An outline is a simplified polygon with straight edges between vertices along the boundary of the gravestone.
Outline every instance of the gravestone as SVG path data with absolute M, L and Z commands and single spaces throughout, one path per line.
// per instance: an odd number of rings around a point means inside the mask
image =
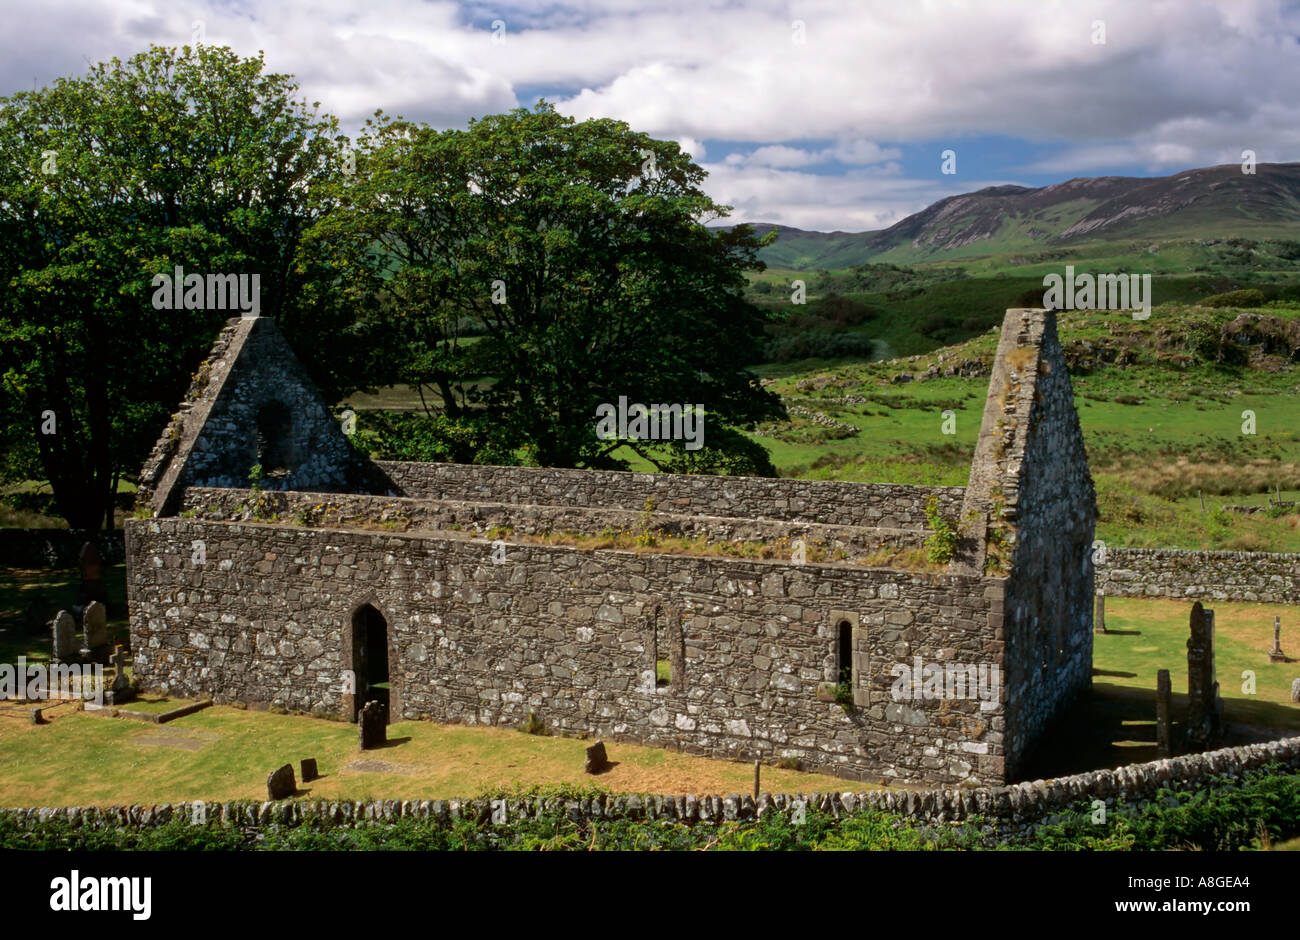
M 113 705 L 119 705 L 131 701 L 136 695 L 125 673 L 126 653 L 122 646 L 118 645 L 110 660 L 115 669 L 115 677 L 111 688 L 106 696 L 106 704 Z
M 1170 671 L 1162 668 L 1158 672 L 1156 710 L 1156 741 L 1158 751 L 1161 757 L 1169 757 L 1172 752 L 1171 693 L 1171 678 Z
M 363 706 L 358 714 L 359 742 L 359 749 L 364 750 L 377 748 L 386 743 L 387 710 L 383 703 L 376 701 L 370 701 Z
M 1280 646 L 1280 633 L 1281 627 L 1280 620 L 1280 616 L 1275 616 L 1274 631 L 1274 642 L 1273 647 L 1269 652 L 1269 660 L 1273 663 L 1284 662 L 1288 661 Z
M 1107 633 L 1105 622 L 1105 594 L 1098 593 L 1095 597 L 1094 618 L 1094 631 L 1097 633 Z
M 1214 653 L 1214 611 L 1206 608 L 1199 601 L 1193 604 L 1190 619 L 1190 635 L 1187 642 L 1188 656 L 1188 711 L 1187 738 L 1189 749 L 1202 750 L 1210 746 L 1220 735 L 1222 728 L 1222 705 L 1216 675 Z
M 86 604 L 93 600 L 107 604 L 107 595 L 102 576 L 102 563 L 97 548 L 93 542 L 85 542 L 82 547 L 79 558 L 79 562 L 81 581 L 79 595 L 79 603 Z
M 91 601 L 85 608 L 82 616 L 85 648 L 89 650 L 97 661 L 106 661 L 107 648 L 109 641 L 107 627 L 107 613 L 104 604 L 98 601 Z
M 53 641 L 53 661 L 57 663 L 66 663 L 75 662 L 78 657 L 78 651 L 77 634 L 75 621 L 71 614 L 65 610 L 59 610 L 51 624 Z
M 319 777 L 316 759 L 303 759 L 300 765 L 302 782 L 305 783 L 316 780 Z
M 598 774 L 604 771 L 608 766 L 607 754 L 603 741 L 597 741 L 595 744 L 586 748 L 586 760 L 584 769 L 587 774 Z
M 1291 702 L 1300 703 L 1300 678 L 1296 678 L 1293 682 L 1291 688 Z
M 293 796 L 297 789 L 292 764 L 285 764 L 268 775 L 267 783 L 268 795 L 269 800 L 278 800 Z

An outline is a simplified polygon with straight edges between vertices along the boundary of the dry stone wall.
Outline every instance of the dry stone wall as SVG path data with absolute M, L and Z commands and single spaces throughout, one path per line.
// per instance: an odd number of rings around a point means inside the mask
M 1005 762 L 1000 705 L 976 700 L 895 700 L 893 666 L 914 661 L 998 664 L 1003 654 L 989 619 L 1005 588 L 1000 579 L 825 565 L 805 565 L 510 544 L 500 565 L 482 541 L 168 518 L 128 523 L 129 582 L 135 673 L 144 686 L 186 696 L 209 695 L 218 701 L 263 702 L 301 711 L 342 712 L 342 674 L 349 620 L 362 602 L 372 603 L 387 620 L 394 715 L 473 724 L 519 724 L 532 711 L 554 730 L 598 733 L 718 758 L 775 760 L 790 755 L 810 769 L 871 781 L 1002 782 Z M 853 622 L 856 706 L 847 711 L 823 695 L 837 678 L 837 629 L 841 621 Z M 671 685 L 655 685 L 655 663 L 665 658 L 674 665 Z M 204 545 L 204 563 L 194 564 L 194 544 Z
M 791 794 L 700 795 L 610 794 L 573 800 L 559 797 L 437 800 L 226 802 L 201 804 L 204 820 L 242 826 L 293 826 L 316 820 L 342 825 L 374 825 L 401 819 L 418 819 L 446 825 L 460 819 L 486 824 L 504 815 L 505 822 L 561 814 L 575 820 L 656 819 L 704 825 L 752 818 L 774 812 L 793 818 L 797 811 L 844 815 L 875 808 L 934 827 L 958 824 L 979 818 L 1000 841 L 1022 837 L 1080 803 L 1101 799 L 1112 812 L 1118 804 L 1139 809 L 1157 799 L 1161 789 L 1177 786 L 1211 789 L 1232 786 L 1248 773 L 1274 765 L 1300 771 L 1300 737 L 1280 740 L 1010 786 L 935 790 L 850 791 Z M 50 820 L 67 820 L 88 830 L 157 827 L 177 818 L 192 822 L 199 807 L 192 803 L 103 807 L 36 807 L 1 810 L 22 829 L 31 830 Z
M 1107 548 L 1105 564 L 1096 566 L 1096 589 L 1108 596 L 1144 597 L 1157 596 L 1201 600 L 1238 601 L 1300 605 L 1300 554 L 1159 549 Z

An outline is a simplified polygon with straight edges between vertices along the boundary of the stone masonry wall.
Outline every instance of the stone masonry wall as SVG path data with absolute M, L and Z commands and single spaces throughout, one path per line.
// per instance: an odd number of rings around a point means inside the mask
M 1107 548 L 1105 564 L 1096 568 L 1096 590 L 1109 596 L 1147 597 L 1154 596 L 1203 600 L 1238 601 L 1300 605 L 1300 554 L 1248 552 L 1115 548 Z
M 230 320 L 196 375 L 186 399 L 148 458 L 141 474 L 140 498 L 157 516 L 174 512 L 181 492 L 187 486 L 246 486 L 253 466 L 262 463 L 266 489 L 333 490 L 355 487 L 367 473 L 366 463 L 355 452 L 281 334 L 269 318 L 259 317 Z
M 1018 757 L 1028 754 L 1065 707 L 1091 686 L 1093 573 L 1090 548 L 1095 530 L 1096 500 L 1069 377 L 1057 336 L 1054 312 L 1033 309 L 1007 310 L 963 511 L 978 518 L 981 542 L 971 560 L 989 570 L 1009 570 L 1005 618 L 1009 774 L 1016 773 Z
M 648 497 L 659 510 L 694 515 L 754 518 L 902 529 L 923 529 L 926 497 L 934 494 L 945 513 L 955 516 L 961 505 L 964 488 L 786 479 L 609 472 L 545 468 L 496 467 L 442 463 L 375 462 L 376 466 L 392 481 L 394 493 L 412 498 L 612 508 L 641 512 Z
M 136 675 L 144 686 L 181 695 L 277 704 L 295 710 L 341 712 L 347 628 L 361 603 L 371 602 L 387 620 L 394 714 L 470 724 L 518 724 L 532 711 L 552 729 L 589 732 L 721 758 L 774 760 L 795 755 L 805 767 L 851 778 L 899 782 L 1004 782 L 1002 706 L 975 700 L 892 700 L 893 666 L 921 657 L 925 662 L 1001 663 L 1003 651 L 990 626 L 1005 587 L 1001 579 L 863 568 L 508 545 L 504 564 L 494 564 L 483 541 L 169 518 L 128 522 L 129 590 Z M 836 678 L 837 624 L 854 622 L 855 706 L 849 712 L 822 694 Z M 672 685 L 655 685 L 657 659 L 673 662 Z M 194 542 L 204 543 L 205 561 L 194 564 Z
M 280 521 L 328 527 L 365 525 L 400 531 L 459 531 L 481 535 L 506 526 L 515 536 L 560 533 L 596 535 L 604 531 L 706 540 L 710 544 L 725 542 L 763 542 L 779 554 L 773 557 L 790 558 L 795 540 L 803 539 L 813 561 L 817 550 L 825 552 L 825 558 L 863 558 L 883 549 L 919 549 L 927 533 L 911 529 L 883 529 L 784 521 L 568 506 L 546 506 L 419 499 L 375 495 L 279 492 L 256 494 L 252 490 L 191 487 L 183 495 L 182 514 L 218 521 Z

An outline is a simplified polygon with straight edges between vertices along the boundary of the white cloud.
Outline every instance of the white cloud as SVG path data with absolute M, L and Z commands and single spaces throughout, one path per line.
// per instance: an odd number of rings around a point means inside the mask
M 1242 149 L 1254 149 L 1261 161 L 1296 159 L 1300 137 L 1300 7 L 1275 0 L 1143 0 L 993 2 L 782 0 L 566 0 L 545 5 L 428 0 L 280 0 L 274 3 L 185 0 L 6 0 L 6 29 L 0 36 L 0 94 L 84 71 L 89 62 L 132 55 L 152 42 L 174 45 L 190 42 L 194 21 L 204 22 L 207 43 L 228 43 L 245 56 L 265 49 L 268 68 L 297 75 L 307 101 L 318 100 L 352 131 L 377 108 L 442 127 L 462 126 L 467 119 L 530 103 L 539 90 L 576 118 L 615 117 L 638 130 L 678 142 L 702 162 L 714 140 L 754 147 L 711 163 L 710 191 L 764 217 L 790 224 L 873 228 L 919 207 L 953 180 L 901 180 L 896 162 L 906 143 L 958 142 L 973 135 L 1004 135 L 1032 146 L 1066 144 L 1063 150 L 1021 169 L 1047 173 L 1093 174 L 1115 166 L 1142 165 L 1155 172 L 1240 159 Z M 1092 44 L 1092 21 L 1106 22 L 1106 45 Z M 791 20 L 804 22 L 806 43 L 792 43 Z M 505 22 L 504 42 L 493 42 L 492 21 Z

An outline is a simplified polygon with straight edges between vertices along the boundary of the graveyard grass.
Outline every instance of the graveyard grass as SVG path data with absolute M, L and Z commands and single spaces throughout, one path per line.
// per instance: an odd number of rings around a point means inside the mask
M 86 714 L 70 702 L 52 708 L 49 725 L 30 726 L 27 707 L 0 705 L 0 806 L 153 803 L 189 800 L 265 799 L 265 777 L 279 765 L 316 757 L 323 777 L 299 788 L 301 797 L 315 799 L 424 799 L 464 797 L 524 784 L 594 784 L 618 792 L 746 793 L 752 789 L 752 764 L 708 759 L 608 740 L 612 769 L 594 778 L 583 773 L 584 751 L 590 740 L 529 735 L 512 728 L 447 726 L 424 722 L 399 722 L 389 727 L 389 747 L 358 753 L 355 724 L 219 706 L 162 725 Z M 1172 678 L 1176 741 L 1186 706 L 1186 644 L 1191 601 L 1109 597 L 1106 610 L 1109 634 L 1095 635 L 1094 695 L 1052 734 L 1030 770 L 1031 776 L 1052 776 L 1156 758 L 1154 726 L 1156 671 L 1168 667 Z M 1300 731 L 1300 707 L 1289 701 L 1290 680 L 1300 675 L 1300 663 L 1269 664 L 1274 614 L 1281 615 L 1283 651 L 1300 661 L 1300 613 L 1295 606 L 1210 602 L 1216 613 L 1217 671 L 1232 743 Z M 48 660 L 48 638 L 22 635 L 21 610 L 38 590 L 57 606 L 71 604 L 76 589 L 74 572 L 0 570 L 0 662 Z M 808 792 L 867 788 L 865 784 L 764 765 L 761 786 L 769 792 Z M 123 629 L 123 568 L 105 567 L 113 629 Z M 185 703 L 147 694 L 132 709 L 161 712 Z M 1242 671 L 1255 671 L 1256 694 L 1242 692 Z M 359 760 L 372 764 L 369 770 L 346 769 Z

